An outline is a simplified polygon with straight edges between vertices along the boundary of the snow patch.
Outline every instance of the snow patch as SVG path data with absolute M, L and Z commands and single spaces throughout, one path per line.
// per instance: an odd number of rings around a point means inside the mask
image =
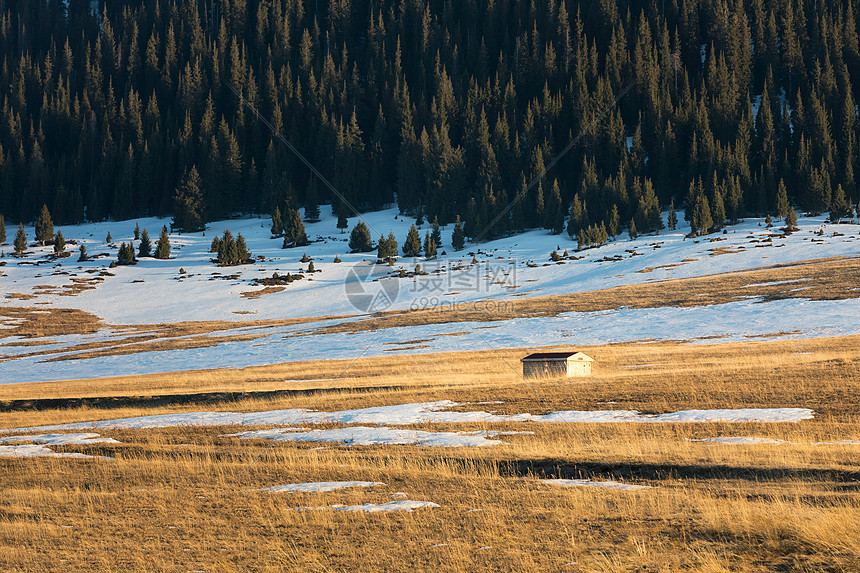
M 645 423 L 737 422 L 795 422 L 813 418 L 813 411 L 805 408 L 734 409 L 688 410 L 659 414 L 645 414 L 632 410 L 561 411 L 540 415 L 526 413 L 506 415 L 481 411 L 455 412 L 449 410 L 462 404 L 447 400 L 433 402 L 413 403 L 348 410 L 330 413 L 303 409 L 293 409 L 243 413 L 223 412 L 190 412 L 1 430 L 0 432 L 53 431 L 100 429 L 141 429 L 186 426 L 252 426 L 257 425 L 290 426 L 317 424 L 348 424 L 405 425 L 425 423 L 486 423 L 509 422 L 596 423 L 634 422 Z M 297 441 L 320 441 L 321 436 L 337 441 L 376 443 L 379 435 L 370 433 L 368 428 L 354 428 L 307 432 L 283 429 L 242 432 L 234 435 L 245 438 L 251 437 Z M 434 433 L 414 431 L 397 435 L 389 428 L 385 439 L 390 443 L 414 443 L 434 440 Z M 484 432 L 474 432 L 467 434 L 452 434 L 464 438 L 473 439 L 482 446 L 500 442 L 486 439 L 492 434 Z M 391 442 L 398 438 L 406 442 Z M 446 436 L 437 436 L 442 442 Z
M 278 429 L 241 432 L 224 436 L 245 439 L 259 438 L 277 441 L 293 441 L 336 442 L 346 446 L 381 445 L 413 445 L 429 447 L 473 447 L 499 445 L 501 441 L 488 439 L 488 436 L 506 434 L 502 432 L 429 432 L 425 431 L 397 429 L 385 427 L 369 427 L 359 426 L 345 428 L 296 432 L 286 431 Z
M 26 435 L 8 436 L 0 437 L 0 443 L 19 442 L 32 442 L 33 444 L 50 445 L 89 445 L 99 443 L 111 443 L 116 444 L 120 442 L 111 438 L 104 438 L 95 433 L 73 433 L 69 434 L 44 434 Z
M 351 506 L 337 505 L 318 507 L 300 507 L 290 508 L 290 510 L 299 511 L 328 510 L 343 512 L 361 512 L 368 513 L 385 512 L 402 511 L 411 512 L 415 509 L 424 508 L 433 508 L 440 507 L 438 504 L 427 501 L 400 500 L 377 504 L 371 503 Z
M 269 493 L 311 493 L 328 492 L 346 488 L 386 486 L 388 484 L 381 482 L 357 481 L 335 481 L 333 482 L 313 482 L 288 484 L 272 486 L 267 488 L 256 489 L 251 491 Z
M 636 491 L 644 489 L 652 489 L 653 486 L 628 484 L 609 480 L 605 481 L 593 481 L 589 479 L 543 479 L 539 481 L 550 484 L 569 487 L 589 487 L 627 491 Z

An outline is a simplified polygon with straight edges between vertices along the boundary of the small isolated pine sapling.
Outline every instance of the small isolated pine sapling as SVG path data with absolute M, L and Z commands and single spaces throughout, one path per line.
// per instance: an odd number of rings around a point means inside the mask
M 306 253 L 305 252 L 300 260 L 300 262 L 304 263 L 308 263 L 311 259 L 308 257 Z
M 562 257 L 560 256 L 556 250 L 553 250 L 550 255 L 550 259 L 551 261 L 556 262 L 560 261 Z
M 677 226 L 678 222 L 677 215 L 675 211 L 674 204 L 674 200 L 670 201 L 670 206 L 667 223 L 669 230 L 675 230 Z
M 150 257 L 152 254 L 152 246 L 150 238 L 147 229 L 143 229 L 142 233 L 140 235 L 140 242 L 138 250 L 138 257 Z
M 790 207 L 786 216 L 786 227 L 783 229 L 788 233 L 799 230 L 797 226 L 797 214 L 793 207 Z
M 22 222 L 19 225 L 16 236 L 13 243 L 15 252 L 16 254 L 20 254 L 24 252 L 27 247 L 27 239 Z
M 136 225 L 134 231 L 134 239 L 136 240 L 140 240 L 141 231 L 138 222 L 136 222 Z
M 637 238 L 638 234 L 636 227 L 635 220 L 631 218 L 630 224 L 629 222 L 628 233 L 629 237 L 631 240 Z
M 337 254 L 334 258 L 333 263 L 338 263 L 342 262 L 338 255 Z
M 110 232 L 109 230 L 106 236 L 105 241 L 105 242 L 109 244 L 112 243 L 112 237 Z
M 348 227 L 348 220 L 345 207 L 341 206 L 338 210 L 338 214 L 337 227 L 343 234 Z
M 54 252 L 57 254 L 61 254 L 65 251 L 66 243 L 61 230 L 59 230 L 54 238 Z
M 403 255 L 407 257 L 416 257 L 421 255 L 421 238 L 414 223 L 410 228 L 402 248 Z
M 162 230 L 156 245 L 155 258 L 158 259 L 169 259 L 171 249 L 168 234 L 167 227 L 163 225 Z
M 54 237 L 53 222 L 49 211 L 46 205 L 43 204 L 39 217 L 37 221 L 35 230 L 36 234 L 36 238 L 43 246 Z
M 351 232 L 349 243 L 349 247 L 352 253 L 361 252 L 368 252 L 373 250 L 373 247 L 370 232 L 367 226 L 363 221 L 359 221 Z
M 6 234 L 5 219 L 3 215 L 4 214 L 0 214 L 0 245 L 4 244 L 6 241 Z
M 766 228 L 771 228 L 773 225 L 773 220 L 770 214 L 768 213 L 765 218 Z
M 79 255 L 78 262 L 85 262 L 89 260 L 85 245 L 81 244 L 79 249 L 80 253 Z
M 452 246 L 456 252 L 463 249 L 465 245 L 465 235 L 464 231 L 459 215 L 458 215 L 456 219 L 454 228 L 452 234 Z
M 308 271 L 309 273 L 313 273 L 316 272 L 315 267 L 313 261 L 310 261 L 308 264 Z

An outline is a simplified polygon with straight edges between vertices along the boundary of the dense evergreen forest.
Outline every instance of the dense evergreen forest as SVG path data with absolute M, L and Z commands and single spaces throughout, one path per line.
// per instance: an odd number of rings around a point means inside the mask
M 492 237 L 536 226 L 600 240 L 632 224 L 642 233 L 661 227 L 660 207 L 685 205 L 696 229 L 708 230 L 750 214 L 786 215 L 789 201 L 802 210 L 846 216 L 857 199 L 858 137 L 857 99 L 860 75 L 856 0 L 123 0 L 0 0 L 0 211 L 11 221 L 32 221 L 45 203 L 58 223 L 174 213 L 176 188 L 194 170 L 208 221 L 243 213 L 328 204 L 344 218 L 354 216 L 251 110 L 257 110 L 357 208 L 366 211 L 395 203 L 404 213 L 446 223 L 462 216 L 467 236 Z M 530 188 L 557 154 L 582 133 L 581 139 Z M 505 212 L 513 197 L 527 189 L 522 200 Z

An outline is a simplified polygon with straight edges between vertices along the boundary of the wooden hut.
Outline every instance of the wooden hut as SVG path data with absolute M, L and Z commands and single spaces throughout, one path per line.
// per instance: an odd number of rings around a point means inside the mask
M 523 366 L 523 377 L 586 377 L 591 375 L 593 359 L 580 351 L 570 351 L 568 352 L 544 352 L 531 354 L 521 359 Z

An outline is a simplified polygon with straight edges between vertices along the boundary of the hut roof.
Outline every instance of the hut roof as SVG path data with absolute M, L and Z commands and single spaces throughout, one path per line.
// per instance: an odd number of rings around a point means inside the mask
M 531 354 L 521 359 L 521 361 L 555 361 L 553 360 L 562 361 L 567 360 L 573 356 L 580 355 L 578 358 L 586 361 L 593 361 L 593 359 L 579 351 L 569 351 L 565 352 L 543 352 Z

